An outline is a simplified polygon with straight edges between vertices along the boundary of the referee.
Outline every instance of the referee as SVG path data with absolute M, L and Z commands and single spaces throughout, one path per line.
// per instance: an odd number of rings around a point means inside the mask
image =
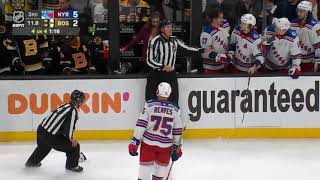
M 79 172 L 83 171 L 82 167 L 78 165 L 79 158 L 80 152 L 80 146 L 78 142 L 74 139 L 73 135 L 75 128 L 76 123 L 78 119 L 78 109 L 84 101 L 85 99 L 84 93 L 78 90 L 74 90 L 71 95 L 71 101 L 59 107 L 43 120 L 41 124 L 38 126 L 37 133 L 37 147 L 27 161 L 25 165 L 27 167 L 41 167 L 41 162 L 48 154 L 52 148 L 58 151 L 65 152 L 67 157 L 65 168 L 70 171 Z
M 147 80 L 146 91 L 145 97 L 146 101 L 152 99 L 156 99 L 157 97 L 156 93 L 158 85 L 162 82 L 166 82 L 170 84 L 172 88 L 172 92 L 168 100 L 177 104 L 178 104 L 179 97 L 177 77 L 176 75 L 175 68 L 176 57 L 178 46 L 182 47 L 184 49 L 201 53 L 204 51 L 200 48 L 195 48 L 187 46 L 183 41 L 172 35 L 172 22 L 168 20 L 163 20 L 160 25 L 161 27 L 161 34 L 153 38 L 149 43 L 147 53 L 147 63 L 150 69 L 150 72 Z

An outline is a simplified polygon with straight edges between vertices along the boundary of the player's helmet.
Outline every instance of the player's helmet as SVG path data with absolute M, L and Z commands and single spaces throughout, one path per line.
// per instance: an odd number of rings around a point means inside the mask
M 243 14 L 245 15 L 241 16 L 241 22 L 252 25 L 253 26 L 257 25 L 256 24 L 256 18 L 251 14 Z
M 275 26 L 281 30 L 288 30 L 290 27 L 290 21 L 286 18 L 279 18 L 281 19 L 276 19 L 274 23 L 275 23 Z
M 71 101 L 75 102 L 77 104 L 84 103 L 85 97 L 84 93 L 78 90 L 74 90 L 71 94 Z
M 167 82 L 163 82 L 158 85 L 157 95 L 161 97 L 168 98 L 170 95 L 172 91 L 170 84 L 166 83 Z
M 307 1 L 302 1 L 298 4 L 297 9 L 303 10 L 307 12 L 312 12 L 312 3 Z

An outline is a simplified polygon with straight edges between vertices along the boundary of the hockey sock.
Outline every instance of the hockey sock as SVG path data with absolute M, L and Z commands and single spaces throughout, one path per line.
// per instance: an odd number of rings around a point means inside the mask
M 152 167 L 154 167 L 150 164 L 151 165 L 141 165 L 140 163 L 139 172 L 139 180 L 149 180 L 152 172 Z

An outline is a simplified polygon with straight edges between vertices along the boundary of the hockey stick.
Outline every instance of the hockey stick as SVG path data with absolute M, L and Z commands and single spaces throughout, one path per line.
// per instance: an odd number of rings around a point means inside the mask
M 18 43 L 16 40 L 13 40 L 14 44 L 15 42 L 15 47 L 17 51 L 19 58 L 20 63 L 23 64 L 22 59 L 21 53 L 19 48 Z M 22 75 L 25 75 L 25 71 L 21 72 L 24 74 Z
M 166 180 L 168 180 L 171 173 L 174 162 L 175 161 L 173 161 L 170 166 L 170 168 L 168 174 L 166 178 Z
M 246 89 L 248 92 L 249 88 L 251 79 L 251 75 L 249 75 L 248 80 L 247 89 Z M 245 116 L 245 112 L 243 112 L 243 114 L 241 124 L 242 125 L 244 121 Z M 245 98 L 249 97 L 248 96 L 248 94 L 246 94 Z
M 173 165 L 175 161 L 172 161 L 171 166 L 170 164 L 170 168 L 168 174 L 166 178 L 166 180 L 168 180 L 172 170 L 173 166 Z M 183 137 L 183 133 L 180 140 L 179 139 L 178 150 L 179 150 L 181 146 L 181 144 Z M 188 123 L 188 119 L 185 124 L 183 132 L 184 130 L 185 132 Z M 192 114 L 189 114 L 189 118 L 191 115 Z

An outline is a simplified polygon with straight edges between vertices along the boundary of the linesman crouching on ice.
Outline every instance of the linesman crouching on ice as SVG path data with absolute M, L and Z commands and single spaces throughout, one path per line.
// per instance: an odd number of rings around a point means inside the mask
M 76 123 L 78 119 L 78 108 L 84 103 L 85 99 L 84 93 L 78 90 L 74 90 L 71 95 L 71 101 L 59 107 L 43 120 L 39 126 L 37 132 L 37 147 L 29 158 L 25 165 L 28 167 L 41 167 L 41 162 L 48 154 L 52 148 L 58 151 L 65 152 L 67 157 L 65 168 L 70 171 L 79 172 L 83 171 L 82 167 L 77 165 L 80 157 L 80 146 L 77 140 L 75 140 L 73 136 L 75 128 Z
M 163 180 L 167 173 L 170 158 L 174 161 L 178 160 L 182 153 L 180 147 L 181 137 L 183 130 L 180 114 L 181 114 L 179 106 L 172 102 L 167 101 L 171 91 L 171 86 L 166 81 L 159 84 L 157 92 L 158 99 L 153 99 L 146 102 L 143 110 L 140 115 L 135 128 L 131 144 L 129 146 L 129 154 L 133 156 L 138 156 L 137 150 L 140 144 L 140 163 L 139 176 L 138 180 L 150 180 L 151 175 L 152 173 L 152 180 Z
M 286 18 L 279 18 L 281 19 L 276 19 L 272 25 L 268 26 L 264 32 L 263 38 L 263 42 L 261 46 L 261 50 L 265 53 L 266 59 L 263 65 L 265 71 L 270 72 L 281 72 L 288 73 L 292 78 L 297 79 L 301 74 L 300 64 L 301 62 L 301 52 L 299 44 L 299 38 L 295 30 L 290 29 L 290 21 Z

